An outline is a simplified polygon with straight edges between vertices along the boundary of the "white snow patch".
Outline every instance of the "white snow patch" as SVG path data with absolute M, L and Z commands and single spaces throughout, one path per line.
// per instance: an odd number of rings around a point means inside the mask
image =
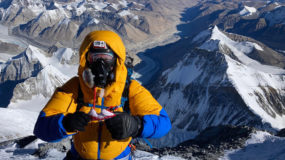
M 127 7 L 128 3 L 126 0 L 123 0 L 119 1 L 119 3 L 120 4 L 125 7 Z
M 45 6 L 43 6 L 43 5 L 39 3 L 38 5 L 34 4 L 33 5 L 29 5 L 26 7 L 36 15 L 38 15 L 44 11 L 46 10 Z
M 0 53 L 0 62 L 4 62 L 3 63 L 5 62 L 14 56 L 16 55 L 13 55 L 5 53 Z M 0 70 L 1 70 L 1 69 L 0 68 Z
M 192 43 L 196 42 L 199 43 L 205 40 L 211 33 L 211 31 L 209 30 L 205 30 L 201 32 L 199 34 L 193 38 Z
M 118 13 L 121 17 L 123 17 L 128 15 L 132 15 L 132 14 L 129 10 L 124 10 Z
M 62 16 L 62 15 L 58 13 L 58 10 L 48 10 L 46 11 L 45 11 L 42 17 L 45 18 L 43 20 L 45 21 L 56 20 Z
M 215 40 L 211 39 L 209 40 L 201 45 L 201 46 L 197 48 L 201 49 L 206 50 L 210 52 L 218 51 L 219 49 L 219 45 L 220 41 L 219 40 Z
M 12 102 L 11 102 L 7 108 L 12 109 L 19 109 L 24 110 L 31 111 L 39 113 L 47 103 L 50 98 L 51 97 L 45 97 L 41 95 L 35 95 L 33 96 L 32 96 L 30 100 L 17 100 L 17 102 L 16 103 Z
M 132 13 L 128 10 L 124 10 L 118 13 L 121 17 L 128 16 L 132 17 L 134 19 L 138 20 L 139 18 L 139 16 Z
M 263 51 L 263 48 L 259 45 L 255 43 L 249 42 L 252 44 L 254 44 L 252 45 L 256 48 L 255 49 L 262 51 Z
M 80 5 L 78 4 L 82 2 L 79 2 L 79 3 L 75 5 L 77 6 L 72 8 L 75 9 L 76 13 L 76 16 L 79 16 L 84 13 L 87 9 L 84 5 Z
M 100 21 L 98 19 L 94 18 L 88 23 L 88 25 L 95 24 L 99 24 Z
M 46 57 L 48 64 L 49 64 L 56 68 L 64 74 L 71 78 L 72 77 L 77 75 L 78 65 L 79 64 L 69 65 L 71 64 L 66 64 L 66 62 L 70 61 L 71 58 L 76 55 L 75 54 L 74 51 L 70 48 L 60 48 L 55 54 L 54 52 L 54 56 L 47 58 Z
M 274 2 L 275 6 L 276 5 L 275 9 L 281 7 L 282 5 L 281 6 L 278 2 Z
M 168 75 L 166 84 L 172 83 L 170 84 L 177 83 L 178 83 L 182 85 L 183 86 L 185 86 L 189 84 L 195 80 L 201 73 L 202 71 L 194 65 L 197 60 L 198 62 L 198 59 L 195 59 L 190 65 L 186 65 L 186 66 L 180 61 L 174 69 L 174 70 L 169 69 L 164 72 L 163 75 Z M 190 75 L 185 75 L 188 73 Z
M 33 129 L 37 118 L 39 113 L 31 111 L 19 109 L 1 108 L 0 109 L 0 114 L 1 120 L 0 125 L 1 123 L 0 137 L 0 141 L 4 141 L 17 138 L 26 136 L 34 134 L 33 133 Z
M 71 59 L 74 55 L 73 50 L 70 48 L 60 48 L 54 53 L 54 57 L 56 57 L 59 62 L 66 61 L 70 61 Z
M 134 15 L 133 17 L 134 18 L 132 19 L 139 20 L 139 16 L 138 15 Z
M 249 16 L 257 12 L 256 8 L 252 7 L 244 6 L 243 10 L 240 11 L 240 15 L 243 16 Z
M 185 111 L 185 108 L 189 107 L 188 99 L 185 99 L 183 94 L 178 88 L 177 90 L 173 90 L 170 96 L 168 92 L 162 92 L 157 100 L 161 105 L 165 107 L 165 109 L 167 112 L 169 117 L 172 121 L 172 126 L 173 126 L 168 134 L 158 140 L 153 139 L 151 142 L 154 146 L 159 147 L 173 147 L 179 144 L 180 143 L 193 138 L 199 133 L 197 132 L 190 131 L 192 132 L 174 127 L 180 123 L 182 119 L 178 117 L 183 117 L 183 113 L 179 113 L 178 111 Z M 192 110 L 193 114 L 197 113 L 198 114 L 203 112 L 203 106 L 204 104 L 202 99 L 201 102 L 199 106 L 197 106 L 197 110 Z M 191 120 L 189 118 L 189 123 L 187 124 L 191 124 Z M 206 100 L 209 97 L 205 97 Z M 187 126 L 183 127 L 187 129 Z
M 107 4 L 103 2 L 93 2 L 93 4 L 95 8 L 97 11 L 101 11 L 105 9 L 103 8 L 106 8 L 108 4 Z
M 111 6 L 112 7 L 116 10 L 120 9 L 118 8 L 118 4 L 116 4 L 112 3 Z
M 134 156 L 133 159 L 138 160 L 186 160 L 183 158 L 174 156 L 168 155 L 160 157 L 157 155 L 155 155 L 151 153 L 139 150 L 137 150 L 134 152 Z

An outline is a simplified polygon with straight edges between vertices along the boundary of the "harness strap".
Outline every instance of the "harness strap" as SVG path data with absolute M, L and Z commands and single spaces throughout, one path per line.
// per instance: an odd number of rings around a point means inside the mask
M 112 110 L 114 111 L 115 110 L 119 108 L 124 106 L 125 103 L 128 99 L 124 97 L 122 97 L 121 100 L 121 104 L 118 106 L 113 106 L 107 107 L 103 105 L 104 102 L 102 98 L 102 105 L 95 105 L 95 108 L 103 109 Z M 83 103 L 84 106 L 93 107 L 94 105 L 89 103 Z

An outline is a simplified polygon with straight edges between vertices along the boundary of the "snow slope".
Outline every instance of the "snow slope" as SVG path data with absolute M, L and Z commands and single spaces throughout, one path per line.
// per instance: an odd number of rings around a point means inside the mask
M 4 106 L 5 108 L 1 108 L 1 114 L 4 120 L 1 119 L 0 125 L 2 126 L 0 133 L 1 136 L 0 141 L 3 141 L 33 134 L 33 128 L 38 115 L 40 111 L 45 105 L 54 91 L 56 87 L 60 86 L 66 82 L 70 78 L 76 75 L 78 66 L 71 63 L 75 55 L 75 53 L 69 48 L 61 48 L 50 57 L 46 56 L 47 53 L 33 46 L 29 46 L 24 52 L 12 58 L 5 63 L 1 65 L 1 80 L 3 84 L 8 81 L 21 81 L 13 88 L 11 88 L 13 93 L 8 106 Z
M 25 109 L 16 109 L 4 108 L 0 108 L 0 115 L 1 119 L 0 126 L 1 124 L 0 137 L 0 142 L 25 136 L 34 134 L 33 133 L 33 127 L 36 121 L 39 112 L 30 111 Z
M 200 48 L 209 50 L 213 51 L 211 47 L 207 48 L 207 44 L 213 40 L 218 41 L 219 45 L 216 46 L 218 47 L 226 45 L 240 61 L 238 62 L 227 56 L 226 57 L 227 62 L 228 66 L 227 74 L 229 78 L 247 105 L 258 115 L 266 122 L 269 122 L 273 127 L 281 129 L 285 127 L 285 116 L 283 115 L 274 114 L 274 110 L 269 102 L 264 102 L 267 104 L 260 104 L 257 96 L 247 96 L 250 95 L 255 95 L 257 91 L 258 93 L 262 94 L 262 98 L 267 98 L 262 88 L 263 86 L 267 90 L 271 87 L 277 90 L 280 94 L 285 95 L 285 85 L 284 80 L 285 76 L 285 70 L 275 67 L 271 66 L 263 65 L 247 56 L 254 48 L 262 51 L 262 48 L 256 44 L 249 42 L 237 42 L 233 41 L 227 37 L 215 26 L 212 33 L 210 40 L 203 44 Z M 263 109 L 262 105 L 265 105 L 269 108 Z M 269 109 L 269 113 L 265 110 Z
M 285 159 L 285 151 L 284 153 L 285 147 L 285 138 L 281 137 L 283 138 L 273 136 L 266 132 L 262 132 L 260 131 L 255 134 L 252 135 L 251 138 L 246 141 L 246 145 L 244 148 L 236 150 L 228 151 L 226 152 L 225 156 L 220 158 L 219 160 L 243 160 L 250 159 L 267 160 L 271 159 L 280 160 Z
M 285 127 L 285 71 L 280 68 L 261 64 L 248 56 L 253 50 L 262 50 L 262 47 L 255 43 L 246 41 L 240 42 L 233 41 L 224 34 L 215 26 L 212 30 L 203 32 L 195 38 L 191 43 L 198 43 L 200 46 L 192 50 L 177 64 L 173 67 L 163 72 L 159 82 L 153 90 L 161 105 L 164 106 L 171 119 L 173 127 L 170 133 L 159 142 L 153 142 L 159 146 L 176 145 L 180 142 L 187 140 L 187 136 L 181 136 L 184 132 L 188 137 L 194 136 L 206 127 L 229 124 L 234 125 L 247 125 L 268 130 L 280 129 Z

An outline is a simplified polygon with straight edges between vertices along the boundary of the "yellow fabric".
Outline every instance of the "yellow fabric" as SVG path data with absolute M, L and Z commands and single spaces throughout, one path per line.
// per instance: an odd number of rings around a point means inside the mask
M 86 36 L 80 48 L 80 65 L 78 70 L 78 74 L 80 81 L 80 85 L 82 89 L 84 96 L 84 100 L 87 102 L 92 104 L 93 96 L 93 90 L 89 88 L 85 85 L 81 75 L 86 67 L 86 55 L 90 46 L 95 40 L 100 41 L 105 41 L 110 48 L 115 52 L 118 57 L 116 63 L 115 80 L 112 84 L 107 86 L 105 90 L 105 97 L 104 95 L 105 101 L 105 106 L 115 106 L 120 105 L 120 98 L 124 88 L 127 75 L 127 70 L 124 64 L 126 55 L 126 53 L 124 45 L 121 39 L 116 33 L 109 31 L 93 31 Z
M 158 115 L 162 108 L 160 104 L 156 101 L 148 90 L 147 90 L 142 86 L 135 80 L 132 80 L 129 91 L 129 100 L 130 108 L 132 115 L 137 115 L 141 116 L 148 115 Z
M 93 104 L 93 98 L 94 94 L 92 89 L 88 88 L 84 83 L 81 75 L 86 67 L 86 62 L 85 57 L 89 47 L 94 40 L 105 41 L 107 44 L 118 56 L 116 64 L 115 82 L 105 88 L 104 102 L 104 106 L 110 107 L 111 106 L 119 106 L 121 103 L 121 98 L 125 85 L 127 74 L 127 70 L 124 64 L 126 54 L 124 45 L 119 36 L 113 32 L 109 31 L 95 31 L 88 34 L 84 40 L 80 48 L 80 65 L 78 71 L 78 77 L 74 77 L 61 87 L 56 90 L 52 97 L 43 110 L 46 114 L 46 116 L 50 116 L 58 114 L 62 114 L 75 113 L 77 106 L 78 86 L 80 85 L 84 98 L 84 102 Z M 138 82 L 133 80 L 130 85 L 129 94 L 129 99 L 131 114 L 141 116 L 150 114 L 159 115 L 161 107 L 158 103 L 145 88 L 142 87 Z M 73 137 L 75 149 L 83 159 L 97 159 L 98 145 L 99 121 L 93 121 L 88 123 L 84 131 L 76 133 Z M 130 142 L 131 138 L 118 141 L 111 138 L 111 134 L 107 129 L 105 123 L 101 121 L 102 127 L 101 131 L 100 150 L 100 159 L 112 159 L 116 157 L 125 150 L 127 146 Z M 79 110 L 88 114 L 91 108 L 86 106 L 84 106 Z M 97 105 L 101 105 L 101 98 L 96 98 Z M 96 92 L 100 92 L 102 89 L 96 87 Z M 120 107 L 117 111 L 124 111 Z M 100 112 L 100 109 L 96 109 L 96 112 Z

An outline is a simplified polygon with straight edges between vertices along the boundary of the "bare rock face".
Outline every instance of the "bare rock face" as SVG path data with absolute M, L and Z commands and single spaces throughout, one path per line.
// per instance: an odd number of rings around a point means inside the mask
M 25 48 L 22 47 L 18 45 L 10 43 L 4 42 L 3 43 L 0 39 L 0 52 L 3 53 L 8 53 L 13 54 L 23 52 Z
M 262 29 L 268 26 L 267 25 L 265 18 L 264 20 L 264 18 L 260 18 L 257 23 L 256 26 L 255 31 L 257 31 Z

